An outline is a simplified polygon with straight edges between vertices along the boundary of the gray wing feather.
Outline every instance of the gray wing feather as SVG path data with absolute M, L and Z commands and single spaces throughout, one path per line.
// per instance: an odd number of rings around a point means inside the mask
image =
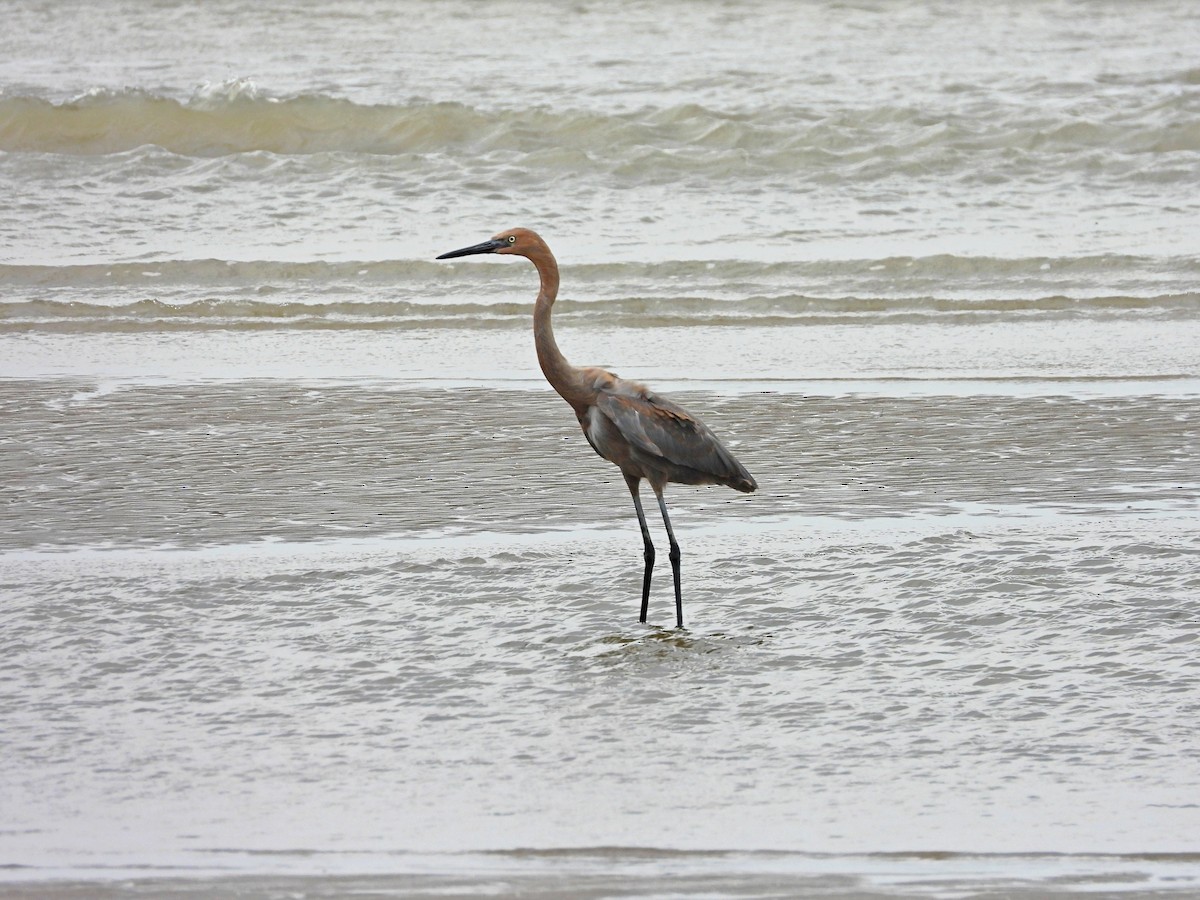
M 594 405 L 617 427 L 628 442 L 639 451 L 662 459 L 672 464 L 722 479 L 749 479 L 748 473 L 720 442 L 709 428 L 681 407 L 649 391 L 631 393 L 601 390 Z

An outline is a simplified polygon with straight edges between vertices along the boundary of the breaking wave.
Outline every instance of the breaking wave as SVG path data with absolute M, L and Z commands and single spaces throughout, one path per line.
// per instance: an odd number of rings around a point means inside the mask
M 1167 256 L 1107 254 L 1073 257 L 999 257 L 940 254 L 920 257 L 901 256 L 872 259 L 822 259 L 766 262 L 746 259 L 669 259 L 658 261 L 563 265 L 573 283 L 588 284 L 683 281 L 704 283 L 805 282 L 820 279 L 835 285 L 851 279 L 873 277 L 899 284 L 927 279 L 958 285 L 965 281 L 1005 282 L 1063 278 L 1079 281 L 1103 274 L 1108 278 L 1135 278 L 1150 284 L 1175 277 L 1193 284 L 1200 276 L 1200 256 Z M 156 282 L 200 284 L 367 281 L 400 283 L 412 280 L 445 280 L 449 286 L 460 281 L 529 283 L 531 270 L 525 265 L 484 267 L 431 260 L 303 261 L 194 259 L 170 259 L 62 265 L 0 265 L 0 283 L 22 286 L 144 284 Z
M 953 321 L 978 323 L 1032 316 L 1047 318 L 1121 316 L 1144 316 L 1194 318 L 1200 315 L 1200 293 L 1139 298 L 1118 296 L 1087 298 L 1056 296 L 1011 300 L 974 301 L 949 298 L 833 298 L 798 295 L 748 298 L 735 302 L 697 295 L 669 299 L 632 297 L 585 302 L 564 300 L 558 305 L 564 322 L 586 326 L 657 327 L 704 326 L 771 326 Z M 0 333 L 163 332 L 224 330 L 350 330 L 527 327 L 531 310 L 530 302 L 474 303 L 423 303 L 400 301 L 349 301 L 297 303 L 239 299 L 206 300 L 177 304 L 148 299 L 121 305 L 104 305 L 75 301 L 36 300 L 0 303 Z
M 455 102 L 364 105 L 330 95 L 268 96 L 246 81 L 233 81 L 182 100 L 142 90 L 98 90 L 62 103 L 31 96 L 0 96 L 0 152 L 110 155 L 150 144 L 184 156 L 208 157 L 257 152 L 288 154 L 340 153 L 394 155 L 456 152 L 521 154 L 540 167 L 587 168 L 602 160 L 612 169 L 656 167 L 718 172 L 731 166 L 778 172 L 803 167 L 869 167 L 873 161 L 929 163 L 943 157 L 952 162 L 959 154 L 1020 151 L 1049 156 L 1101 150 L 1119 155 L 1200 152 L 1200 127 L 1185 91 L 1174 102 L 1178 108 L 1122 111 L 1100 119 L 1039 118 L 1028 110 L 1000 111 L 987 126 L 963 111 L 880 106 L 821 116 L 811 109 L 782 106 L 750 111 L 718 111 L 698 104 L 617 113 L 531 108 L 486 111 Z

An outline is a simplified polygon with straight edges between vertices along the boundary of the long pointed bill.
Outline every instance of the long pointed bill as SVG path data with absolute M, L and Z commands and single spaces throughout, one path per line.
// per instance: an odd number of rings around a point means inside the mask
M 490 240 L 482 243 L 453 251 L 445 253 L 436 257 L 437 260 L 447 259 L 469 255 L 487 253 L 493 252 L 504 245 L 502 241 L 496 240 Z

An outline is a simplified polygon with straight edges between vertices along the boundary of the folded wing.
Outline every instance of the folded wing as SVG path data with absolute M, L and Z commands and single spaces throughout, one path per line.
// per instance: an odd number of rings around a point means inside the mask
M 642 456 L 656 459 L 668 473 L 668 480 L 691 484 L 719 483 L 747 493 L 758 487 L 753 478 L 706 425 L 681 407 L 639 385 L 618 381 L 600 392 L 595 402 L 596 409 L 612 422 L 631 446 Z

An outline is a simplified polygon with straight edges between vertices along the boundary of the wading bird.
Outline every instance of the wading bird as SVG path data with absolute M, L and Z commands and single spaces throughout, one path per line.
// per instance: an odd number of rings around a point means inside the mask
M 437 260 L 487 253 L 522 255 L 533 263 L 540 275 L 540 290 L 534 307 L 533 326 L 537 356 L 545 378 L 574 411 L 588 443 L 600 456 L 620 467 L 634 503 L 644 543 L 644 570 L 640 621 L 646 623 L 655 552 L 639 494 L 640 481 L 646 478 L 656 496 L 669 540 L 678 627 L 683 627 L 680 569 L 680 550 L 672 529 L 662 491 L 668 482 L 724 485 L 745 493 L 757 489 L 756 481 L 699 419 L 642 385 L 616 376 L 600 368 L 577 368 L 569 364 L 557 346 L 551 325 L 551 310 L 557 296 L 560 281 L 557 263 L 547 244 L 532 230 L 517 228 L 499 234 L 487 241 L 437 256 Z

